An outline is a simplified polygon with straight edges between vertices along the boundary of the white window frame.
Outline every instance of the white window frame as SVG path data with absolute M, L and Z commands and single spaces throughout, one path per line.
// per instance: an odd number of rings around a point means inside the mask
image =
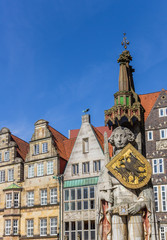
M 34 191 L 31 191 L 27 192 L 27 206 L 30 207 L 34 206 Z
M 46 236 L 47 234 L 47 218 L 42 218 L 44 219 L 40 219 L 40 236 Z
M 164 173 L 164 162 L 163 158 L 159 158 L 155 159 L 152 159 L 152 164 L 153 174 L 160 174 Z M 162 170 L 161 172 L 161 168 L 162 166 Z M 154 170 L 157 169 L 156 171 Z
M 43 143 L 42 144 L 42 153 L 47 153 L 48 151 L 48 144 L 49 143 L 45 142 Z
M 161 185 L 161 200 L 162 212 L 166 212 L 167 211 L 167 207 L 166 194 L 166 186 L 165 185 Z M 164 207 L 165 205 L 165 209 Z
M 152 141 L 153 139 L 153 131 L 148 131 L 147 133 L 147 137 L 148 141 Z
M 18 192 L 14 192 L 14 208 L 18 208 L 19 206 L 19 193 Z M 17 197 L 16 198 L 16 196 L 17 196 Z
M 90 163 L 88 162 L 83 162 L 82 165 L 82 170 L 83 174 L 89 174 L 90 172 Z
M 28 178 L 33 178 L 34 176 L 34 164 L 30 164 L 32 165 L 28 165 Z
M 50 191 L 50 204 L 57 204 L 57 188 L 51 188 Z
M 18 219 L 13 219 L 13 235 L 18 235 Z
M 5 151 L 4 156 L 4 161 L 9 161 L 10 160 L 9 151 Z
M 6 182 L 5 181 L 5 170 L 1 170 L 0 173 L 0 183 Z
M 34 147 L 34 155 L 38 155 L 39 153 L 39 144 L 35 144 Z
M 76 164 L 72 164 L 72 175 L 78 175 L 79 173 L 79 164 L 77 162 Z
M 33 237 L 34 233 L 34 220 L 32 219 L 28 219 L 27 222 L 27 237 Z
M 166 240 L 165 231 L 165 227 L 161 226 L 160 227 L 160 240 Z
M 47 205 L 47 189 L 41 189 L 40 194 L 41 192 L 41 205 Z
M 89 151 L 89 138 L 83 138 L 82 142 L 83 146 L 83 153 L 88 153 Z
M 52 217 L 54 218 L 50 218 L 50 235 L 57 235 L 57 217 Z
M 101 171 L 101 160 L 96 160 L 94 161 L 93 162 L 93 171 L 96 172 L 97 172 Z
M 43 176 L 44 174 L 44 163 L 42 162 L 43 163 L 38 163 L 37 166 L 37 176 Z
M 11 219 L 7 219 L 6 221 L 5 219 L 5 235 L 10 235 L 11 233 Z
M 10 169 L 8 169 L 8 181 L 14 181 L 14 168 Z
M 167 128 L 165 129 L 160 129 L 160 139 L 167 139 Z M 164 132 L 164 137 L 162 137 L 162 132 Z
M 154 194 L 155 208 L 157 203 L 157 210 L 155 209 L 156 212 L 159 212 L 159 191 L 158 186 L 153 186 Z
M 6 208 L 11 208 L 12 206 L 12 193 L 6 193 Z
M 159 117 L 162 117 L 167 116 L 167 108 L 160 108 L 159 111 Z M 162 110 L 162 115 L 161 113 Z
M 48 161 L 47 164 L 47 175 L 53 174 L 53 161 Z

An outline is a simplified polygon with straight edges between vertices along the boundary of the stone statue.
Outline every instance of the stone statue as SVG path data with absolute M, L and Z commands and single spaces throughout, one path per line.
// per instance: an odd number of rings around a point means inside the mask
M 153 198 L 154 200 L 152 186 L 150 182 L 145 186 L 141 188 L 137 189 L 131 189 L 127 188 L 116 179 L 108 170 L 105 166 L 104 166 L 99 177 L 97 188 L 98 194 L 98 204 L 97 208 L 98 214 L 98 240 L 147 240 L 151 239 L 154 240 L 159 238 L 156 232 L 155 221 L 154 207 Z M 133 143 L 135 139 L 134 134 L 127 128 L 117 127 L 113 132 L 108 140 L 110 144 L 114 145 L 114 156 L 118 154 L 128 143 Z M 107 148 L 105 146 L 105 153 L 106 165 L 110 160 Z M 106 222 L 111 227 L 106 229 L 105 226 Z M 105 145 L 107 146 L 106 143 L 105 139 Z

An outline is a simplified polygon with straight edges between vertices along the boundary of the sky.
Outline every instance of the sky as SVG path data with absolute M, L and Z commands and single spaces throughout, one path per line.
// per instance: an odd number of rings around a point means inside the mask
M 135 70 L 134 77 L 135 89 L 138 94 L 142 94 L 159 91 L 163 88 L 167 90 L 167 77 L 166 73 L 167 65 L 167 16 L 166 12 L 167 6 L 167 0 L 153 0 L 149 1 L 143 0 L 38 0 L 0 0 L 0 104 L 1 108 L 0 129 L 7 126 L 14 135 L 30 142 L 34 129 L 34 123 L 41 118 L 47 120 L 51 126 L 68 137 L 68 130 L 80 128 L 82 112 L 85 108 L 90 108 L 91 122 L 94 126 L 104 126 L 104 111 L 114 106 L 114 93 L 118 91 L 119 65 L 116 61 L 123 50 L 121 43 L 125 31 L 130 44 L 128 48 L 133 58 L 131 64 Z

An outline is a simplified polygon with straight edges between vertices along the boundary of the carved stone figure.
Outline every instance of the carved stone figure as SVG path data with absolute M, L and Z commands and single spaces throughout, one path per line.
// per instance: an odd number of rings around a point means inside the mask
M 99 178 L 97 189 L 98 193 L 98 204 L 97 208 L 98 214 L 98 240 L 147 240 L 151 239 L 154 240 L 159 238 L 156 232 L 155 216 L 154 211 L 153 195 L 152 186 L 150 182 L 142 188 L 137 189 L 133 189 L 127 188 L 117 180 L 117 178 L 112 175 L 104 165 L 104 167 Z M 128 128 L 118 127 L 114 131 L 108 141 L 114 146 L 114 156 L 118 154 L 128 143 L 133 143 L 135 139 L 134 135 Z M 136 160 L 134 156 L 131 156 L 133 164 L 131 165 L 125 160 L 122 166 L 122 171 L 129 168 L 134 174 L 133 178 L 139 174 L 142 170 L 140 170 L 140 163 Z M 106 141 L 105 139 L 105 147 L 106 165 L 110 160 L 107 148 Z M 106 222 L 110 225 L 110 229 L 107 230 L 107 234 L 105 227 Z M 107 203 L 107 208 L 105 207 Z

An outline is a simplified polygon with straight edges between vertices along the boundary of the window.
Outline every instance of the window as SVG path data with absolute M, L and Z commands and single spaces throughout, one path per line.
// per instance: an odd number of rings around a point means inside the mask
M 48 163 L 47 161 L 47 175 L 52 174 L 53 174 L 53 161 L 49 161 Z
M 44 174 L 44 164 L 43 163 L 39 163 L 38 165 L 37 163 L 37 176 L 43 176 Z
M 161 195 L 162 207 L 162 211 L 166 211 L 166 190 L 165 186 L 161 186 Z
M 85 162 L 84 164 L 83 162 L 83 173 L 89 173 L 89 162 Z
M 35 144 L 34 147 L 34 155 L 40 154 L 39 153 L 39 144 Z
M 9 161 L 9 151 L 7 151 L 5 152 L 4 161 Z
M 154 195 L 155 207 L 156 212 L 160 211 L 159 210 L 158 196 L 158 187 L 156 186 L 153 187 L 154 191 Z
M 9 169 L 8 172 L 8 181 L 13 181 L 14 179 L 14 169 Z
M 12 206 L 12 193 L 7 193 L 6 196 L 6 208 L 11 208 Z
M 0 162 L 2 162 L 2 153 L 0 153 Z
M 99 160 L 95 161 L 93 163 L 93 168 L 94 172 L 99 172 L 101 169 L 101 161 Z
M 162 139 L 166 139 L 167 137 L 167 129 L 161 129 L 160 132 L 160 138 Z
M 79 164 L 72 164 L 72 173 L 73 175 L 77 175 L 79 172 Z
M 46 236 L 47 234 L 47 219 L 40 219 L 40 236 Z
M 5 182 L 5 170 L 1 170 L 3 171 L 0 171 L 0 183 Z
M 55 217 L 56 218 L 51 218 L 50 221 L 50 235 L 56 235 L 57 233 L 57 218 Z
M 154 159 L 152 160 L 153 162 L 152 161 L 153 165 L 152 163 L 153 167 L 153 174 L 157 174 L 165 172 L 164 171 L 164 166 L 163 159 L 161 158 L 159 159 Z
M 27 192 L 27 206 L 29 207 L 34 206 L 34 191 L 29 191 L 31 192 Z
M 165 233 L 165 228 L 164 227 L 160 227 L 160 240 L 166 240 Z
M 31 218 L 30 220 L 27 220 L 27 237 L 32 237 L 33 236 L 34 226 L 34 222 Z
M 47 189 L 43 189 L 42 191 L 41 189 L 41 205 L 47 205 Z
M 19 193 L 14 193 L 14 206 L 15 208 L 19 207 Z
M 54 188 L 50 190 L 50 204 L 57 204 L 57 188 Z
M 28 167 L 28 178 L 30 178 L 34 177 L 34 164 L 30 165 Z
M 95 221 L 93 220 L 91 221 L 90 222 L 90 230 L 91 240 L 95 240 Z
M 5 235 L 10 235 L 11 233 L 11 220 L 5 220 Z
M 83 153 L 88 153 L 89 151 L 89 143 L 88 138 L 84 138 L 86 139 L 83 139 Z
M 14 218 L 13 223 L 13 234 L 16 235 L 18 234 L 18 220 L 15 220 Z
M 154 140 L 153 139 L 153 131 L 148 131 L 147 133 L 147 137 L 148 141 Z
M 85 187 L 65 189 L 64 192 L 64 210 L 67 211 L 81 211 L 82 209 L 86 210 L 91 209 L 95 209 L 95 191 L 94 186 L 90 186 L 92 187 Z
M 42 153 L 44 153 L 48 152 L 48 143 L 46 142 L 44 143 L 42 143 Z
M 159 117 L 162 117 L 167 116 L 167 108 L 160 108 L 159 111 Z
M 70 191 L 71 195 L 71 209 L 72 211 L 75 210 L 75 189 L 71 189 Z

